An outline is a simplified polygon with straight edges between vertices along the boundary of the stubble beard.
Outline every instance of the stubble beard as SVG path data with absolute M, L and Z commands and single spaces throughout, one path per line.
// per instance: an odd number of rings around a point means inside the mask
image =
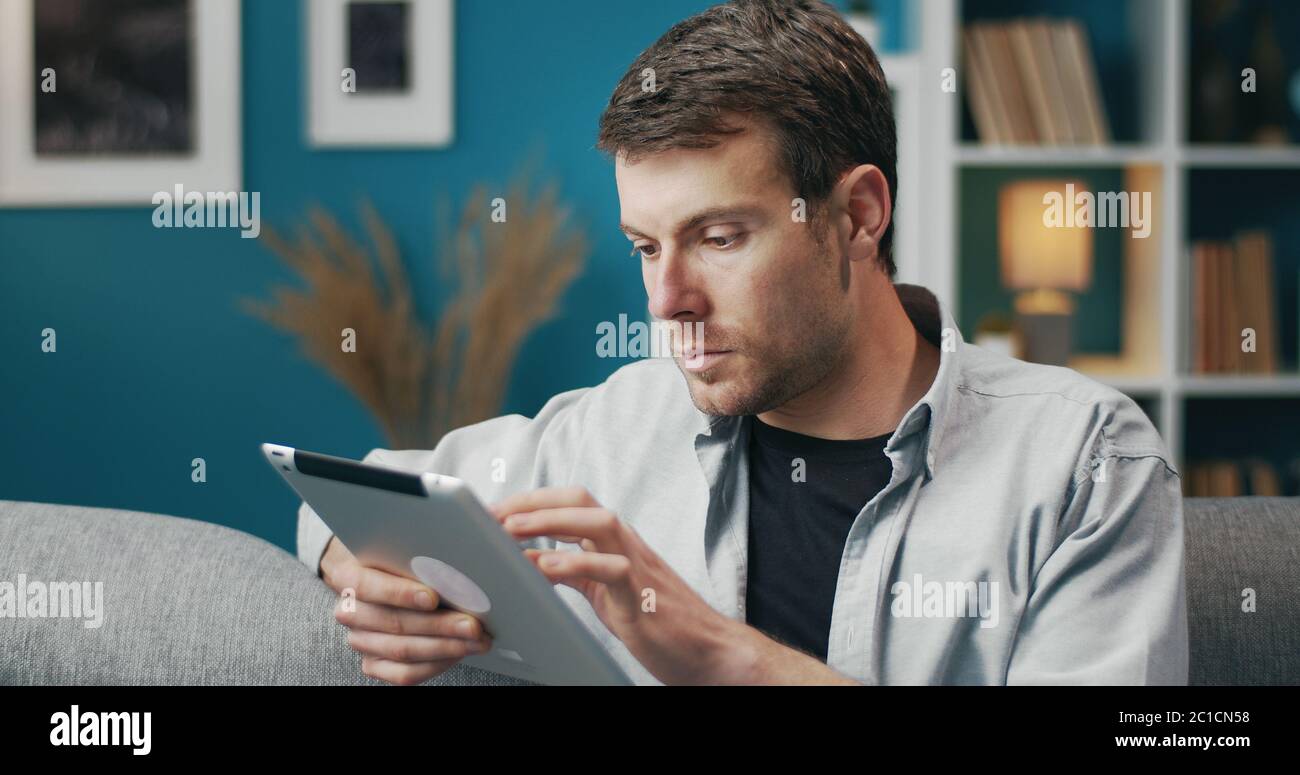
M 781 353 L 769 353 L 748 348 L 735 352 L 736 356 L 745 355 L 752 366 L 747 373 L 732 375 L 725 371 L 689 372 L 684 369 L 680 359 L 675 359 L 686 380 L 692 401 L 701 412 L 716 416 L 739 416 L 759 414 L 781 407 L 824 382 L 845 357 L 844 349 L 848 340 L 847 321 L 836 318 L 822 309 L 816 320 L 810 324 L 805 317 L 798 330 L 806 332 L 800 344 Z M 732 364 L 719 365 L 734 368 Z

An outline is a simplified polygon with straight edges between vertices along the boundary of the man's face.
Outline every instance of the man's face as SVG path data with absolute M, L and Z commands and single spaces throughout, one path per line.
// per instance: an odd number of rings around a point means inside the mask
M 848 268 L 833 234 L 827 232 L 824 248 L 814 240 L 811 212 L 805 222 L 799 219 L 791 183 L 780 171 L 765 132 L 752 126 L 747 132 L 730 136 L 711 149 L 677 149 L 651 155 L 629 165 L 621 155 L 615 162 L 623 229 L 638 251 L 652 315 L 659 319 L 682 324 L 703 323 L 703 356 L 676 356 L 697 409 L 715 415 L 758 414 L 781 406 L 821 382 L 840 361 L 850 341 L 851 319 L 845 284 Z

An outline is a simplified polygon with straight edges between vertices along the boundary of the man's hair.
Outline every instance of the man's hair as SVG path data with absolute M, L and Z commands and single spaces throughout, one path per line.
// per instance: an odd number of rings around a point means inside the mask
M 775 138 L 777 161 L 813 216 L 811 224 L 821 241 L 817 215 L 843 172 L 859 164 L 875 164 L 887 180 L 891 202 L 896 202 L 896 135 L 890 91 L 874 51 L 833 8 L 818 0 L 731 0 L 677 23 L 636 59 L 618 83 L 600 120 L 597 147 L 612 155 L 624 154 L 627 163 L 669 149 L 714 147 L 725 137 L 744 130 L 728 120 L 728 114 L 744 114 L 766 126 Z M 879 244 L 880 265 L 892 279 L 896 270 L 892 255 L 893 217 Z

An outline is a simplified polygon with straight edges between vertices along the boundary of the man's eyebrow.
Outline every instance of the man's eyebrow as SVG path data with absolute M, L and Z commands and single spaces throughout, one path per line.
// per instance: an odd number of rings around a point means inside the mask
M 690 216 L 673 229 L 673 234 L 680 234 L 688 232 L 709 221 L 725 220 L 746 219 L 762 215 L 764 211 L 756 206 L 724 206 L 705 209 Z M 625 223 L 620 223 L 620 230 L 627 235 L 649 239 L 647 235 Z

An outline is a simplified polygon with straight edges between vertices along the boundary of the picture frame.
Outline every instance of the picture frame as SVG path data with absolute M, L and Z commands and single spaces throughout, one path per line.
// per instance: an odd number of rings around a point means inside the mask
M 159 140 L 136 131 L 114 130 L 113 121 L 132 121 L 130 103 L 120 94 L 99 103 L 111 107 L 98 115 L 48 118 L 50 109 L 35 102 L 45 92 L 43 70 L 35 60 L 38 36 L 45 31 L 36 24 L 35 0 L 6 0 L 0 7 L 0 105 L 0 206 L 48 206 L 149 205 L 155 192 L 172 190 L 178 184 L 189 190 L 226 192 L 241 190 L 240 5 L 226 0 L 177 0 L 188 5 L 184 57 L 188 64 L 188 77 L 173 78 L 184 99 L 183 129 L 156 152 L 148 144 Z M 121 71 L 105 76 L 101 65 L 91 72 L 115 90 L 131 91 L 128 43 L 94 29 L 84 32 L 117 47 L 114 59 L 128 61 Z M 76 80 L 84 73 L 54 71 L 57 88 L 72 92 L 87 85 Z M 53 133 L 38 122 L 61 121 Z M 115 6 L 113 13 L 127 13 L 131 6 Z M 113 143 L 123 144 L 124 150 L 114 150 Z
M 302 0 L 306 22 L 307 140 L 313 147 L 444 147 L 452 142 L 454 134 L 454 13 L 452 0 Z M 351 69 L 352 83 L 344 69 Z

